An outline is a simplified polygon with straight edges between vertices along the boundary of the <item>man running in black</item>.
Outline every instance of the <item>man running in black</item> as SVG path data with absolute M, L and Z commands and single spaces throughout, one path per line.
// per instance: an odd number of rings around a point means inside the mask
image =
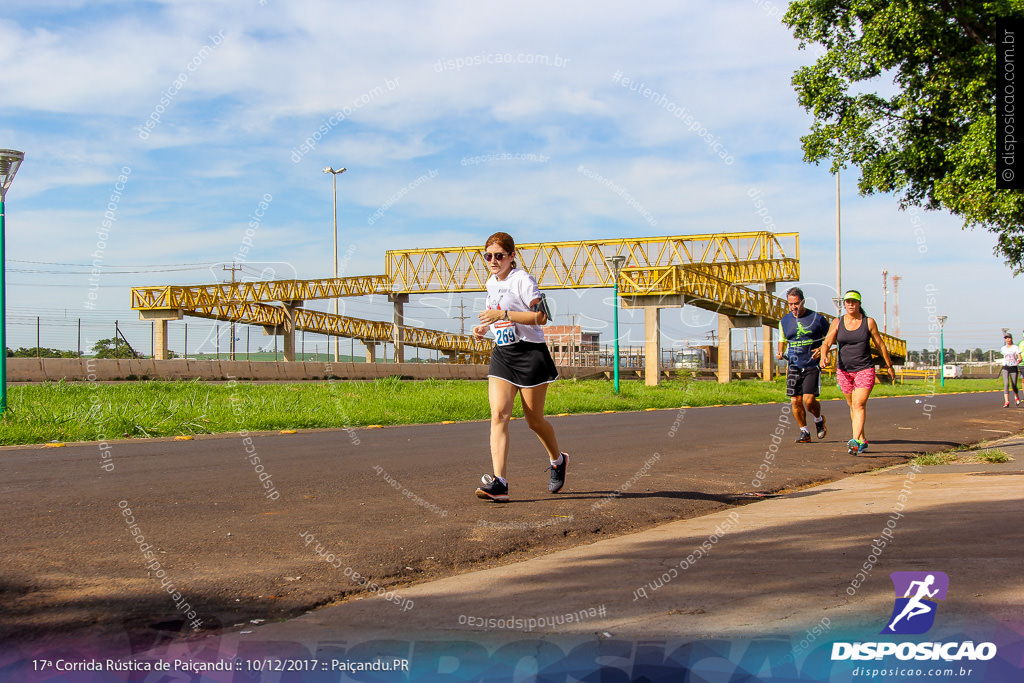
M 819 313 L 804 308 L 804 294 L 800 288 L 794 287 L 787 291 L 788 312 L 779 323 L 780 337 L 777 358 L 782 360 L 789 345 L 786 395 L 791 398 L 791 407 L 801 431 L 797 443 L 811 443 L 810 431 L 807 426 L 806 415 L 808 411 L 813 415 L 818 439 L 826 438 L 827 430 L 818 399 L 820 392 L 820 372 L 819 361 L 822 343 L 829 329 L 829 322 Z

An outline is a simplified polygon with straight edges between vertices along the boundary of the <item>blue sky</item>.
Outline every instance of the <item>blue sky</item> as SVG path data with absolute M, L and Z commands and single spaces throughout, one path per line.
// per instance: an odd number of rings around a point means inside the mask
M 8 345 L 33 346 L 40 315 L 43 346 L 75 347 L 74 320 L 81 317 L 91 339 L 110 335 L 115 318 L 148 350 L 149 332 L 130 308 L 130 286 L 209 283 L 231 277 L 222 267 L 236 255 L 254 221 L 243 277 L 325 277 L 332 273 L 332 186 L 322 167 L 348 167 L 338 179 L 339 250 L 345 275 L 382 274 L 385 249 L 477 244 L 499 229 L 524 242 L 727 232 L 768 228 L 799 233 L 802 282 L 809 299 L 825 308 L 835 289 L 835 179 L 826 168 L 805 164 L 798 140 L 811 124 L 789 85 L 793 70 L 815 58 L 815 48 L 802 51 L 779 19 L 786 3 L 765 0 L 523 3 L 252 1 L 97 2 L 6 0 L 0 10 L 0 147 L 23 150 L 27 157 L 7 196 Z M 853 169 L 842 174 L 843 286 L 862 289 L 868 311 L 882 321 L 882 269 L 899 276 L 901 333 L 916 350 L 928 344 L 928 296 L 947 315 L 946 346 L 999 348 L 1003 326 L 1020 336 L 1024 315 L 1002 304 L 1018 291 L 1008 268 L 992 254 L 992 234 L 962 231 L 959 221 L 943 213 L 900 212 L 893 196 L 859 198 Z M 571 315 L 609 340 L 607 291 L 553 293 L 564 324 Z M 413 299 L 406 316 L 433 328 L 458 330 L 459 301 L 478 308 L 482 301 L 469 297 Z M 688 307 L 662 313 L 665 342 L 704 339 L 712 314 Z M 380 298 L 345 301 L 349 315 L 390 320 L 390 306 Z M 642 315 L 623 315 L 626 343 L 642 343 Z M 89 269 L 99 248 L 103 269 L 91 303 Z M 190 322 L 190 352 L 202 337 L 201 322 Z

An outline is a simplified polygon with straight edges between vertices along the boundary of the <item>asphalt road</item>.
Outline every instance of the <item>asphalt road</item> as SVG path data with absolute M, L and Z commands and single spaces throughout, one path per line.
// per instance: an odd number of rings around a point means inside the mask
M 566 486 L 559 495 L 547 494 L 547 458 L 523 420 L 513 421 L 509 474 L 511 503 L 498 505 L 473 496 L 481 474 L 490 471 L 487 422 L 255 435 L 247 442 L 238 434 L 184 440 L 113 441 L 107 454 L 96 444 L 0 449 L 0 640 L 40 641 L 55 637 L 117 635 L 141 644 L 192 631 L 189 621 L 207 631 L 253 620 L 283 618 L 365 593 L 359 575 L 397 592 L 410 583 L 482 568 L 751 502 L 757 493 L 789 490 L 902 461 L 914 455 L 1019 432 L 1024 410 L 1002 410 L 1000 395 L 980 394 L 871 399 L 868 406 L 869 455 L 848 456 L 849 418 L 845 402 L 824 403 L 830 431 L 825 440 L 795 445 L 796 426 L 785 404 L 552 417 L 562 447 L 571 454 Z

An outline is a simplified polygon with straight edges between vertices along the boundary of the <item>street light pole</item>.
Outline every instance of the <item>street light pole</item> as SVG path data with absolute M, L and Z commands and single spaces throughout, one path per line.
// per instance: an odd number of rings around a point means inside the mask
M 833 300 L 838 312 L 841 312 L 843 308 L 843 292 L 841 288 L 841 222 L 840 199 L 840 174 L 837 169 L 836 176 L 836 298 Z
M 940 315 L 935 317 L 940 325 L 940 386 L 944 387 L 944 324 L 948 316 Z
M 12 182 L 14 177 L 24 158 L 24 153 L 16 150 L 2 149 L 0 153 L 0 414 L 7 410 L 7 371 L 6 322 L 5 227 L 5 211 L 4 206 L 6 193 Z
M 334 278 L 337 279 L 339 275 L 338 268 L 338 238 L 337 215 L 337 176 L 347 170 L 344 166 L 337 171 L 331 167 L 326 167 L 322 172 L 332 174 L 333 178 L 334 232 L 333 252 Z M 340 338 L 335 334 L 334 345 L 334 362 L 339 363 L 340 342 Z M 339 311 L 338 298 L 334 297 L 334 315 L 338 317 Z
M 614 293 L 613 297 L 614 307 L 614 366 L 613 370 L 614 388 L 615 395 L 619 393 L 620 389 L 619 369 L 620 361 L 619 331 L 618 320 L 618 283 L 619 273 L 626 260 L 626 256 L 618 255 L 604 258 L 613 274 L 613 289 Z

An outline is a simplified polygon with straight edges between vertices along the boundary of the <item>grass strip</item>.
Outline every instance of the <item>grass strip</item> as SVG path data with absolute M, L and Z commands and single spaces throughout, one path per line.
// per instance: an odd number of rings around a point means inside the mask
M 956 448 L 948 451 L 921 455 L 913 459 L 912 463 L 922 466 L 928 466 L 954 464 L 1001 463 L 1009 462 L 1013 460 L 1005 451 L 997 448 L 985 448 L 978 450 L 970 448 Z
M 0 445 L 178 436 L 230 432 L 396 425 L 489 419 L 486 381 L 446 380 L 403 381 L 395 377 L 370 381 L 323 381 L 285 384 L 213 383 L 194 381 L 145 381 L 116 384 L 61 382 L 9 387 L 7 411 L 0 417 Z M 620 394 L 614 394 L 610 381 L 557 381 L 549 387 L 546 411 L 549 415 L 727 405 L 787 402 L 783 377 L 770 382 L 748 380 L 723 383 L 672 379 L 651 388 L 639 381 L 622 381 Z M 922 394 L 921 403 L 928 403 L 930 394 L 998 390 L 999 380 L 947 380 L 945 388 L 924 380 L 875 387 L 872 397 Z M 833 380 L 823 380 L 821 399 L 843 398 Z M 516 416 L 523 414 L 517 400 Z

